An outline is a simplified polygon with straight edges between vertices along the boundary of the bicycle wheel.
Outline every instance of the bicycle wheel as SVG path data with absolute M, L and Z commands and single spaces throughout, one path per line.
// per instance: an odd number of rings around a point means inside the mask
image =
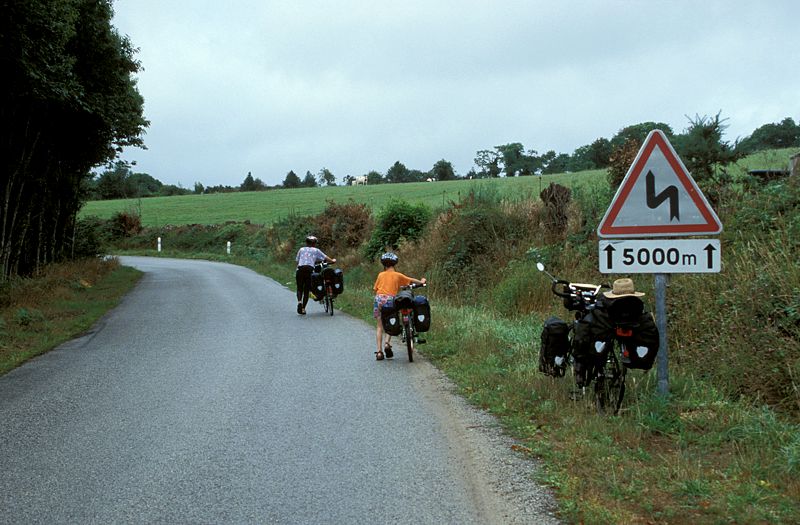
M 413 328 L 409 320 L 404 323 L 404 336 L 407 348 L 408 354 L 409 362 L 413 362 L 413 352 L 414 348 L 413 339 Z
M 621 406 L 625 391 L 625 380 L 626 370 L 621 365 L 615 354 L 615 347 L 612 347 L 609 352 L 604 365 L 598 372 L 595 378 L 595 399 L 598 412 L 602 414 L 615 415 L 617 414 Z
M 334 309 L 333 307 L 334 297 L 332 288 L 329 284 L 326 288 L 325 305 L 325 312 L 332 316 L 334 315 Z

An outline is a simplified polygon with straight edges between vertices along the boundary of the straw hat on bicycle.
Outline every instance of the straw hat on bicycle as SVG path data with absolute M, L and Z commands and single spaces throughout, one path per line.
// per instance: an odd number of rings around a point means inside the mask
M 633 280 L 629 278 L 622 278 L 614 281 L 611 292 L 604 292 L 604 296 L 610 299 L 613 299 L 625 297 L 643 297 L 645 293 L 635 291 L 635 288 Z

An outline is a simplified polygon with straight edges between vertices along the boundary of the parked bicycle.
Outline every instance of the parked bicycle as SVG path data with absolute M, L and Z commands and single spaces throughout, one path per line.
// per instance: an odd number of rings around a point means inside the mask
M 413 363 L 415 344 L 425 344 L 425 340 L 419 337 L 419 333 L 428 331 L 430 324 L 430 307 L 426 296 L 414 295 L 414 289 L 427 286 L 423 284 L 413 284 L 406 286 L 402 286 L 393 301 L 394 314 L 388 315 L 396 315 L 399 322 L 401 339 L 406 344 L 409 361 Z
M 571 367 L 579 394 L 585 394 L 587 388 L 593 383 L 595 403 L 599 413 L 618 414 L 625 393 L 627 372 L 629 368 L 648 370 L 652 367 L 658 348 L 658 333 L 651 315 L 645 311 L 641 298 L 644 294 L 633 291 L 633 282 L 629 279 L 616 280 L 613 288 L 607 284 L 574 283 L 554 277 L 546 271 L 543 264 L 537 263 L 537 269 L 550 277 L 552 293 L 562 298 L 566 309 L 574 312 L 574 320 L 571 325 L 556 317 L 547 320 L 542 331 L 542 345 L 540 351 L 539 370 L 556 378 L 564 376 L 567 367 Z
M 312 275 L 312 281 L 311 298 L 323 305 L 326 313 L 333 317 L 334 314 L 334 300 L 343 290 L 343 273 L 341 269 L 330 267 L 330 263 L 324 262 L 320 262 L 315 265 Z

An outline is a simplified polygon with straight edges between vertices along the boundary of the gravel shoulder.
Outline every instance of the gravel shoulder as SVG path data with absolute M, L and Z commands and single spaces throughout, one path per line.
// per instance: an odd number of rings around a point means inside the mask
M 533 478 L 534 472 L 542 467 L 538 462 L 513 449 L 519 443 L 502 432 L 501 426 L 495 417 L 471 405 L 456 392 L 456 386 L 438 369 L 427 360 L 415 359 L 416 371 L 413 377 L 415 384 L 432 411 L 443 421 L 442 430 L 450 443 L 451 451 L 464 478 L 468 482 L 477 508 L 481 509 L 485 523 L 498 524 L 556 524 L 561 522 L 557 517 L 557 503 L 551 490 L 537 483 Z

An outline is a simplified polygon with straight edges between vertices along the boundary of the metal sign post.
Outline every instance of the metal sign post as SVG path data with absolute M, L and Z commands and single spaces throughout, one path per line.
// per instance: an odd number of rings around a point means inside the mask
M 668 275 L 663 273 L 654 275 L 655 311 L 656 309 L 656 324 L 659 331 L 659 353 L 657 356 L 657 387 L 659 394 L 664 395 L 669 394 L 668 352 L 667 321 L 667 313 L 666 296 Z

